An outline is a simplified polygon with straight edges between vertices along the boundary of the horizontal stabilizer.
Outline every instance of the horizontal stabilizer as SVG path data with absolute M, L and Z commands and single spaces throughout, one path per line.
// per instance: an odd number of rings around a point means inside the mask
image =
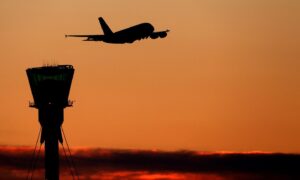
M 66 39 L 68 37 L 85 37 L 86 39 L 82 41 L 103 41 L 103 36 L 105 35 L 65 35 Z

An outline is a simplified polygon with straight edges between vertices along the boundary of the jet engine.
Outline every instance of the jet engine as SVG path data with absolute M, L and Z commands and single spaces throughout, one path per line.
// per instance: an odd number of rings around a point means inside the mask
M 165 38 L 167 36 L 167 32 L 161 32 L 158 34 L 160 38 Z
M 167 35 L 167 31 L 163 31 L 161 32 L 156 32 L 151 34 L 150 37 L 152 39 L 157 39 L 158 37 L 161 38 L 165 38 Z
M 158 33 L 154 33 L 150 35 L 150 38 L 153 39 L 157 39 L 159 37 Z

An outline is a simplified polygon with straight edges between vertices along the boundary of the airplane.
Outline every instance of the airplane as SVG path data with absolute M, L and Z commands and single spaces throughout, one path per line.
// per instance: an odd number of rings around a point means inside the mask
M 108 43 L 119 44 L 128 43 L 132 43 L 137 40 L 145 39 L 150 37 L 151 39 L 164 38 L 166 37 L 169 30 L 154 32 L 154 27 L 149 23 L 142 23 L 122 30 L 115 32 L 112 31 L 102 17 L 99 17 L 98 19 L 101 26 L 104 34 L 102 35 L 65 35 L 66 39 L 68 37 L 86 37 L 86 39 L 82 41 L 102 41 Z

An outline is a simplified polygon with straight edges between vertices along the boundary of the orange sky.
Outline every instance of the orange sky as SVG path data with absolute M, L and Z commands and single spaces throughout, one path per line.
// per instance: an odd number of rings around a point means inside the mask
M 126 148 L 171 150 L 186 149 L 210 151 L 250 151 L 254 150 L 284 152 L 300 152 L 299 138 L 300 134 L 300 49 L 300 2 L 295 0 L 259 0 L 247 1 L 233 0 L 225 1 L 221 0 L 147 1 L 129 0 L 125 1 L 109 0 L 91 0 L 87 1 L 61 0 L 44 1 L 32 0 L 23 1 L 13 0 L 0 0 L 0 57 L 1 61 L 0 72 L 1 93 L 0 116 L 0 145 L 33 145 L 38 132 L 37 110 L 28 108 L 28 102 L 32 97 L 25 72 L 26 68 L 56 63 L 74 65 L 75 75 L 71 90 L 70 98 L 76 101 L 73 108 L 65 109 L 64 128 L 71 146 L 87 146 L 113 148 Z M 171 29 L 169 35 L 166 39 L 147 40 L 125 45 L 113 45 L 95 42 L 84 42 L 79 39 L 65 39 L 64 34 L 102 34 L 97 18 L 102 15 L 114 31 L 143 22 L 151 22 L 159 30 Z

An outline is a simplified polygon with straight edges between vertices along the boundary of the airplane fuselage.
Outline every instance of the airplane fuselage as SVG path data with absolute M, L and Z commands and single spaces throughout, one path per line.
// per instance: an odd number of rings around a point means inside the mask
M 147 38 L 154 32 L 154 27 L 149 23 L 142 23 L 120 31 L 118 31 L 110 35 L 106 35 L 102 37 L 102 41 L 103 41 L 107 43 L 131 43 L 135 41 L 136 40 Z

